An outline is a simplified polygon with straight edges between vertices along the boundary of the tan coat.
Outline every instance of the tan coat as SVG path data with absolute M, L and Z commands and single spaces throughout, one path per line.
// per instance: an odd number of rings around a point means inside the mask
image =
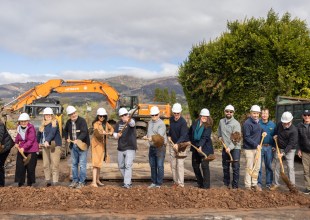
M 104 159 L 104 155 L 107 154 L 106 158 L 108 158 L 108 155 L 106 151 L 105 153 L 105 148 L 103 147 L 107 144 L 105 142 L 107 139 L 103 134 L 104 129 L 101 122 L 100 121 L 96 121 L 94 124 L 94 132 L 91 140 L 92 152 L 92 166 L 95 167 L 101 168 Z M 113 133 L 114 131 L 113 127 L 108 123 L 106 123 L 106 127 L 105 129 L 106 133 Z

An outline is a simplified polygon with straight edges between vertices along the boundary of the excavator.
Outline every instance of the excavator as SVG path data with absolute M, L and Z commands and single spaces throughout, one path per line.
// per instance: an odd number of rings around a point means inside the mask
M 16 111 L 24 107 L 24 105 L 31 104 L 35 100 L 46 97 L 52 93 L 99 93 L 105 96 L 111 107 L 115 109 L 117 105 L 119 99 L 119 95 L 117 91 L 112 87 L 109 84 L 97 81 L 91 80 L 67 80 L 67 81 L 60 79 L 53 79 L 34 87 L 19 96 L 15 99 L 8 103 L 4 105 L 4 110 L 8 110 L 12 112 Z
M 53 79 L 41 84 L 36 86 L 30 89 L 2 107 L 3 113 L 8 112 L 12 113 L 21 109 L 25 112 L 29 114 L 36 129 L 38 129 L 41 123 L 42 119 L 42 113 L 44 108 L 49 107 L 53 109 L 55 116 L 58 121 L 61 134 L 62 134 L 63 119 L 62 116 L 63 108 L 58 100 L 46 98 L 48 96 L 52 93 L 98 93 L 104 95 L 111 107 L 115 109 L 117 107 L 119 98 L 119 93 L 112 87 L 109 84 L 97 81 L 91 80 L 71 80 Z M 66 143 L 62 150 L 62 158 L 66 157 L 69 151 Z

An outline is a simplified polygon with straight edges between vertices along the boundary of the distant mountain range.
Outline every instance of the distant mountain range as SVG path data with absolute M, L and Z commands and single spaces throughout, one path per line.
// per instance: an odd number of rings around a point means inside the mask
M 182 102 L 186 100 L 183 91 L 183 90 L 176 77 L 165 77 L 153 79 L 148 79 L 138 78 L 130 76 L 118 76 L 105 79 L 93 79 L 102 82 L 106 82 L 115 88 L 120 94 L 129 95 L 138 95 L 142 101 L 151 101 L 154 97 L 154 91 L 157 87 L 162 89 L 167 88 L 170 93 L 173 89 L 175 91 L 177 96 L 177 100 Z M 26 82 L 24 83 L 16 83 L 6 84 L 0 85 L 0 97 L 5 103 L 9 101 L 28 90 L 41 83 L 37 82 Z M 86 98 L 91 100 L 96 98 L 99 94 L 91 94 L 88 93 L 84 94 L 78 94 L 79 98 L 80 97 Z M 58 94 L 54 93 L 53 96 L 58 96 L 71 97 L 77 96 L 73 94 Z

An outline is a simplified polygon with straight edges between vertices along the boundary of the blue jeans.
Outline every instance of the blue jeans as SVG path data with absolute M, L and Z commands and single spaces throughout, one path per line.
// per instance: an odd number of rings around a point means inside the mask
M 262 164 L 264 161 L 266 173 L 266 187 L 270 187 L 272 184 L 273 180 L 273 176 L 272 163 L 273 157 L 272 146 L 270 145 L 268 146 L 262 146 L 261 155 L 261 165 L 258 178 L 258 185 L 262 186 Z
M 234 149 L 230 151 L 233 159 L 234 160 L 239 162 L 228 162 L 230 159 L 229 155 L 228 155 L 224 149 L 222 152 L 222 158 L 223 176 L 223 181 L 225 186 L 229 186 L 230 184 L 230 165 L 231 163 L 233 173 L 232 188 L 238 188 L 240 172 L 240 149 Z
M 166 151 L 166 147 L 159 147 L 150 146 L 149 153 L 149 160 L 151 171 L 151 179 L 152 183 L 153 183 L 160 186 L 161 184 L 162 186 L 164 175 L 164 163 Z
M 85 184 L 86 176 L 87 154 L 87 150 L 85 151 L 80 150 L 77 146 L 78 145 L 73 144 L 73 146 L 71 150 L 72 168 L 72 176 L 73 182 Z M 80 169 L 80 173 L 78 173 L 78 165 Z
M 124 151 L 118 151 L 118 166 L 122 175 L 124 179 L 124 183 L 125 185 L 129 185 L 133 182 L 131 181 L 132 177 L 132 170 L 133 162 L 135 158 L 135 150 L 126 150 Z

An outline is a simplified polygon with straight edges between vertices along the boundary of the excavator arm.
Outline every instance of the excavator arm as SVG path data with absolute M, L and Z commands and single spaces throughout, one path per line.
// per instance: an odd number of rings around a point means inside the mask
M 8 109 L 12 111 L 15 111 L 21 108 L 27 104 L 31 104 L 34 100 L 46 97 L 52 93 L 99 93 L 105 96 L 110 105 L 114 108 L 116 108 L 117 102 L 119 99 L 119 95 L 117 91 L 112 87 L 109 84 L 97 81 L 91 80 L 67 80 L 67 81 L 60 79 L 53 79 L 34 87 L 25 92 L 9 103 L 4 106 L 5 108 L 11 104 L 13 105 Z

